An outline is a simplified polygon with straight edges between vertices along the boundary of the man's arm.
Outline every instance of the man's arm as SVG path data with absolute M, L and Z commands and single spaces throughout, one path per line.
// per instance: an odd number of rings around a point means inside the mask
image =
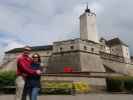
M 37 75 L 37 74 L 36 70 L 33 70 L 30 64 L 25 61 L 26 60 L 20 59 L 19 59 L 18 63 L 19 63 L 21 68 L 26 74 L 31 75 Z

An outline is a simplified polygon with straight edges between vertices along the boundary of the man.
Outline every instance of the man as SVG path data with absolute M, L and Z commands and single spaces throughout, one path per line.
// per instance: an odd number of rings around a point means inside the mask
M 31 49 L 29 46 L 25 46 L 24 49 L 23 53 L 17 58 L 17 72 L 16 87 L 16 100 L 23 100 L 23 98 L 22 98 L 25 82 L 25 80 L 26 76 L 30 76 L 39 75 L 41 74 L 41 71 L 39 70 L 33 70 L 31 66 L 32 60 L 29 56 Z

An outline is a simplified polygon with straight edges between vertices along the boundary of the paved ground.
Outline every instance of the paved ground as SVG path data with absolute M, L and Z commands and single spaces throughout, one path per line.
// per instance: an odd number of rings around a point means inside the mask
M 133 95 L 129 94 L 131 95 L 125 94 L 90 94 L 86 95 L 80 95 L 70 96 L 72 95 L 66 96 L 58 96 L 54 95 L 46 96 L 39 96 L 39 99 L 37 100 L 133 100 Z M 0 95 L 0 100 L 15 100 L 13 95 Z

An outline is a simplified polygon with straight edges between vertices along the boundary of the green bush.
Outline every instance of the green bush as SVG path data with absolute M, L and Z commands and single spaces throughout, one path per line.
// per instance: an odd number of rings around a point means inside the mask
M 7 71 L 3 72 L 0 72 L 0 87 L 9 86 L 15 86 L 16 74 L 16 72 L 14 71 Z
M 132 92 L 133 92 L 133 78 L 129 78 L 124 82 L 124 86 L 127 91 Z
M 130 76 L 126 77 L 116 77 L 108 78 L 106 79 L 107 85 L 107 90 L 113 92 L 120 92 L 125 91 L 132 92 L 133 88 L 133 77 L 128 77 Z
M 16 72 L 14 71 L 6 71 L 4 72 L 0 72 L 0 94 L 14 94 L 15 92 L 15 86 L 14 88 L 15 84 L 16 76 Z
M 112 79 L 108 79 L 106 80 L 107 86 L 107 90 L 113 92 L 121 92 L 122 90 L 121 91 L 122 81 L 120 80 Z

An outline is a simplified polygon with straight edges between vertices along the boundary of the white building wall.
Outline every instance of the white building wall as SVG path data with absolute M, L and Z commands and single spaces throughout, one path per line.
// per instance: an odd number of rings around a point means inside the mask
M 87 52 L 91 52 L 94 53 L 99 54 L 100 45 L 96 43 L 91 42 L 87 40 L 75 39 L 76 40 L 71 40 L 65 41 L 55 42 L 53 48 L 54 48 L 53 51 L 54 53 L 65 52 L 78 50 Z M 74 49 L 71 48 L 72 46 L 73 48 Z
M 130 60 L 130 55 L 129 48 L 128 47 L 123 45 L 122 48 L 123 51 L 123 55 L 125 58 L 129 58 Z
M 96 15 L 95 15 L 88 13 L 84 13 L 84 14 L 80 16 L 80 38 L 84 40 L 90 40 L 95 42 L 99 42 L 98 39 L 96 25 Z
M 129 48 L 127 46 L 120 44 L 121 45 L 116 45 L 111 47 L 110 50 L 111 50 L 111 54 L 119 56 L 124 57 L 125 63 L 130 63 L 131 62 Z
M 111 54 L 119 56 L 122 56 L 123 58 L 123 53 L 121 45 L 113 45 L 115 46 L 111 46 L 110 49 Z
M 88 41 L 84 41 L 82 39 L 79 44 L 79 50 L 80 50 L 93 53 L 99 54 L 100 45 L 98 44 L 92 43 Z
M 105 52 L 110 54 L 111 53 L 110 48 L 111 47 L 105 46 Z
M 103 43 L 100 48 L 101 53 L 102 52 L 109 53 L 110 54 L 111 53 L 110 49 L 111 48 L 105 45 Z
M 124 57 L 126 62 L 129 63 L 131 62 L 130 58 L 130 54 L 129 49 L 128 47 L 123 45 L 122 48 L 123 53 L 123 57 Z

